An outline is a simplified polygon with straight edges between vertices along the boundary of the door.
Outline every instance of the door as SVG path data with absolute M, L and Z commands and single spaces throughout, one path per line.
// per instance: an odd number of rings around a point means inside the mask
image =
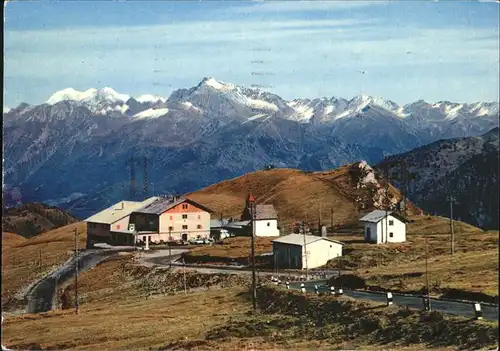
M 371 239 L 371 229 L 372 228 L 368 227 L 366 229 L 365 235 L 365 239 L 366 241 L 370 241 Z
M 182 236 L 182 240 L 184 241 L 188 241 L 188 235 L 185 233 L 183 233 Z

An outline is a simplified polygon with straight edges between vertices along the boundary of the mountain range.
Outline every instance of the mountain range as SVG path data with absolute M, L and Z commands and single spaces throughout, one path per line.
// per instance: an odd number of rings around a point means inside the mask
M 208 76 L 192 88 L 175 90 L 168 98 L 152 95 L 134 97 L 116 92 L 113 88 L 91 89 L 82 92 L 69 88 L 54 93 L 45 103 L 37 105 L 23 104 L 4 112 L 4 193 L 19 192 L 18 201 L 25 202 L 39 201 L 69 209 L 76 217 L 84 217 L 121 199 L 135 197 L 129 191 L 132 172 L 138 184 L 137 198 L 160 193 L 186 193 L 226 179 L 264 168 L 268 165 L 313 171 L 324 170 L 361 160 L 374 165 L 386 156 L 405 152 L 441 139 L 479 136 L 498 126 L 499 103 L 495 102 L 480 102 L 471 104 L 443 101 L 436 103 L 421 101 L 401 106 L 391 101 L 368 96 L 358 96 L 351 99 L 338 98 L 296 99 L 288 101 L 273 93 L 218 81 Z M 143 159 L 148 158 L 147 191 L 143 192 Z
M 35 236 L 41 233 L 73 223 L 77 222 L 77 220 L 69 214 L 60 209 L 42 204 L 36 203 L 30 203 L 14 208 L 3 208 L 2 219 L 2 232 L 6 232 L 15 233 L 27 238 Z
M 403 188 L 402 165 L 403 161 L 407 161 L 409 178 L 407 185 L 407 196 L 429 213 L 443 215 L 450 217 L 453 204 L 453 217 L 486 229 L 499 229 L 499 220 L 499 129 L 496 128 L 481 136 L 441 140 L 405 153 L 389 157 L 375 168 L 379 173 L 383 173 L 386 165 L 391 183 L 401 189 Z

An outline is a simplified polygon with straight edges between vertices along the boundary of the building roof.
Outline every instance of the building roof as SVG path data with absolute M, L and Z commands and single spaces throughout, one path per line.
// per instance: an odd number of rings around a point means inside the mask
M 277 214 L 272 204 L 259 204 L 255 206 L 256 210 L 255 213 L 255 219 L 257 220 L 272 219 L 277 219 Z
M 156 199 L 156 201 L 149 203 L 144 206 L 133 211 L 133 212 L 147 214 L 152 214 L 159 215 L 164 212 L 182 203 L 187 202 L 207 212 L 212 213 L 213 211 L 189 199 L 181 197 L 179 198 L 170 198 L 162 197 Z
M 377 223 L 381 220 L 386 217 L 386 211 L 384 210 L 374 210 L 361 218 L 360 221 L 365 222 Z M 390 216 L 394 217 L 403 222 L 408 222 L 405 218 L 392 211 L 387 211 L 387 215 Z
M 158 199 L 157 197 L 151 197 L 141 202 L 129 201 L 121 201 L 91 216 L 84 221 L 89 222 L 107 224 L 111 224 L 129 215 L 136 210 L 148 204 L 152 203 Z
M 326 237 L 322 237 L 309 235 L 297 234 L 288 234 L 290 235 L 283 236 L 279 238 L 272 241 L 274 243 L 280 243 L 300 246 L 304 246 L 304 240 L 306 244 L 306 245 L 311 244 L 317 241 L 321 240 L 325 240 L 336 243 L 341 245 L 345 245 L 343 243 Z
M 219 219 L 211 219 L 210 222 L 210 227 L 213 228 L 222 228 L 227 226 L 227 225 L 231 223 L 230 218 L 223 218 L 222 221 L 219 217 Z
M 235 221 L 231 222 L 227 225 L 225 226 L 228 228 L 241 228 L 249 225 L 251 221 L 249 220 L 245 221 Z

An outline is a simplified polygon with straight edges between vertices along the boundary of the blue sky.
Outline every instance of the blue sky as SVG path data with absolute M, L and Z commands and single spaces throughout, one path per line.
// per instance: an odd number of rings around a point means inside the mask
M 499 101 L 499 4 L 490 2 L 424 1 L 376 2 L 259 2 L 199 1 L 189 2 L 131 1 L 60 1 L 56 2 L 10 2 L 5 5 L 4 58 L 4 106 L 13 107 L 24 101 L 32 104 L 45 102 L 53 92 L 69 87 L 80 90 L 110 86 L 119 92 L 135 96 L 150 93 L 167 97 L 173 89 L 195 86 L 204 76 L 213 76 L 218 80 L 249 86 L 253 84 L 263 86 L 287 99 L 339 96 L 349 98 L 361 94 L 383 97 L 402 104 L 422 99 L 432 102 L 443 100 L 466 102 L 485 101 Z

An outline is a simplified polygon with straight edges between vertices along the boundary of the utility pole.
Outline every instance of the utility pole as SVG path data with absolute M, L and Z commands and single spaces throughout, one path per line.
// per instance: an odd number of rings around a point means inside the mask
M 172 268 L 171 250 L 171 230 L 169 227 L 169 241 L 168 245 L 169 251 L 169 268 Z
M 455 200 L 450 194 L 450 199 L 449 197 L 450 203 L 450 225 L 451 243 L 451 255 L 454 255 L 455 249 L 455 238 L 453 220 L 453 203 Z
M 276 251 L 276 274 L 279 275 L 279 253 L 280 252 Z
M 403 161 L 403 192 L 404 206 L 403 211 L 405 220 L 406 219 L 408 219 L 408 214 L 407 207 L 408 209 L 407 202 L 407 201 L 409 194 L 408 184 L 409 180 L 408 163 L 406 158 L 404 158 Z
M 184 286 L 184 290 L 186 296 L 187 294 L 187 286 L 186 277 L 185 264 L 185 260 L 183 257 L 183 270 Z
M 386 182 L 385 187 L 385 224 L 386 228 L 385 233 L 385 243 L 389 242 L 388 241 L 388 217 L 389 197 L 388 198 L 389 190 L 389 166 L 387 163 L 385 166 L 385 178 Z M 383 235 L 382 238 L 383 240 Z
M 129 160 L 125 163 L 130 166 L 130 196 L 131 200 L 135 200 L 136 194 L 136 186 L 135 167 L 135 161 L 134 156 L 131 156 Z
M 255 199 L 250 193 L 249 198 L 249 202 L 251 214 L 251 225 L 252 229 L 251 242 L 251 255 L 252 277 L 252 307 L 255 314 L 257 308 L 256 297 L 257 299 L 256 289 L 256 285 L 255 262 Z
M 57 275 L 55 278 L 55 308 L 57 311 L 58 307 L 58 299 L 59 301 L 58 292 L 58 280 L 59 276 Z
M 319 214 L 318 231 L 318 232 L 321 237 L 321 233 L 322 217 L 322 204 L 320 201 L 319 206 Z
M 428 238 L 426 234 L 425 239 L 425 260 L 426 280 L 426 289 L 427 295 L 428 311 L 431 311 L 430 292 L 429 287 L 429 281 L 428 262 Z
M 303 221 L 302 222 L 303 235 L 304 245 L 304 251 L 305 267 L 306 281 L 308 281 L 308 270 L 307 255 L 307 251 L 306 236 L 305 225 Z
M 75 313 L 77 314 L 79 313 L 78 308 L 78 267 L 78 240 L 78 232 L 76 227 L 75 229 L 75 277 Z
M 331 219 L 330 217 L 331 221 L 331 227 L 333 231 L 334 221 L 334 210 L 335 209 L 331 208 Z

